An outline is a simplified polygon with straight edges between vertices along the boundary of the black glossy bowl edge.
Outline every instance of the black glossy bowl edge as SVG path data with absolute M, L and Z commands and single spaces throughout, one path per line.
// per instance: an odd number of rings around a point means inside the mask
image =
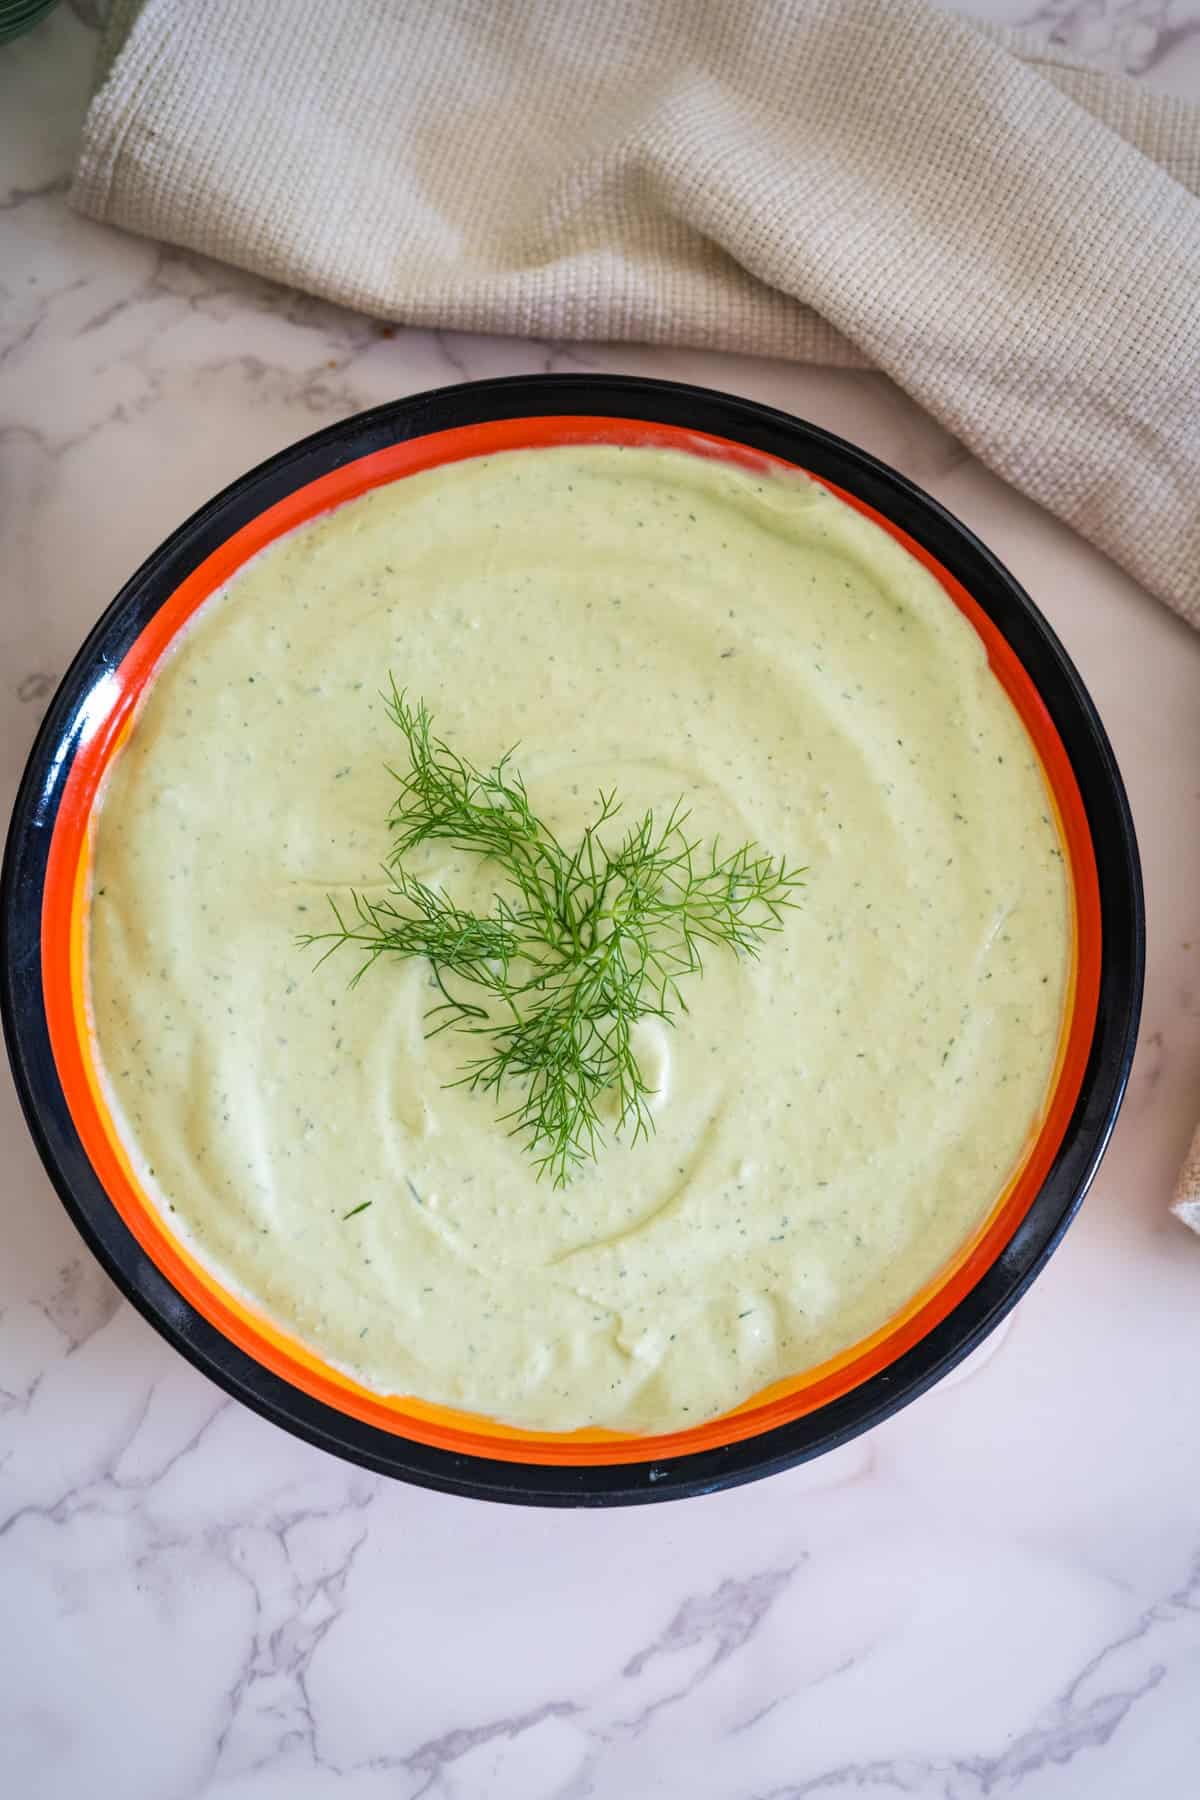
M 76 1228 L 124 1295 L 183 1356 L 243 1404 L 315 1445 L 379 1472 L 459 1495 L 526 1504 L 588 1506 L 639 1503 L 708 1493 L 784 1469 L 846 1442 L 924 1392 L 981 1343 L 1043 1268 L 1082 1201 L 1108 1142 L 1124 1094 L 1137 1036 L 1145 957 L 1144 909 L 1136 839 L 1121 776 L 1094 707 L 1061 644 L 1027 594 L 975 536 L 914 484 L 835 435 L 755 402 L 683 384 L 616 375 L 509 377 L 439 389 L 377 407 L 320 431 L 247 472 L 192 516 L 143 564 L 105 611 L 61 681 L 33 745 L 15 803 L 0 878 L 0 1015 L 18 1094 L 38 1152 Z M 230 534 L 288 491 L 390 443 L 486 419 L 565 414 L 643 418 L 731 438 L 805 467 L 866 499 L 931 551 L 993 617 L 1035 681 L 1068 749 L 1091 825 L 1100 879 L 1104 940 L 1100 1011 L 1082 1090 L 1062 1146 L 1038 1197 L 999 1259 L 941 1323 L 889 1368 L 811 1415 L 739 1443 L 667 1461 L 565 1468 L 456 1455 L 366 1426 L 304 1395 L 234 1347 L 179 1296 L 141 1250 L 106 1198 L 75 1135 L 55 1070 L 41 1004 L 40 899 L 50 836 L 64 779 L 80 737 L 82 703 L 103 669 L 115 667 L 167 593 Z

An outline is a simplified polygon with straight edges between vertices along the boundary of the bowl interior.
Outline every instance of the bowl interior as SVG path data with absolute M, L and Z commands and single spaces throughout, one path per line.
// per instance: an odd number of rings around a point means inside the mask
M 115 1128 L 98 1077 L 87 1020 L 89 861 L 97 798 L 107 769 L 137 722 L 138 705 L 177 632 L 247 559 L 295 526 L 365 491 L 440 464 L 504 450 L 587 443 L 650 445 L 729 460 L 752 469 L 807 466 L 722 436 L 651 419 L 558 413 L 546 416 L 492 419 L 411 436 L 346 460 L 293 488 L 225 535 L 156 605 L 118 657 L 93 656 L 91 674 L 75 717 L 74 752 L 50 826 L 40 910 L 41 990 L 50 1050 L 69 1125 L 119 1220 L 172 1294 L 267 1376 L 363 1427 L 458 1457 L 543 1468 L 611 1468 L 694 1457 L 781 1430 L 884 1375 L 947 1319 L 1002 1257 L 1043 1188 L 1076 1115 L 1096 1032 L 1102 969 L 1102 907 L 1096 855 L 1087 811 L 1071 758 L 1038 686 L 998 623 L 929 549 L 862 497 L 811 468 L 806 471 L 891 533 L 930 570 L 979 634 L 995 674 L 1021 718 L 1044 772 L 1069 873 L 1072 925 L 1071 968 L 1056 1068 L 1043 1110 L 1012 1176 L 973 1236 L 920 1292 L 881 1329 L 829 1361 L 763 1391 L 732 1412 L 685 1431 L 650 1437 L 595 1431 L 532 1433 L 406 1397 L 383 1397 L 358 1386 L 226 1289 L 174 1236 L 141 1186 Z

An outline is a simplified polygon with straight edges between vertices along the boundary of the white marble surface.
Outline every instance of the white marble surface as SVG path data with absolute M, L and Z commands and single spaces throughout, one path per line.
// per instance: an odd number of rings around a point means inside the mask
M 569 366 L 668 373 L 766 398 L 841 431 L 911 473 L 983 534 L 1033 591 L 1065 639 L 1100 705 L 1127 776 L 1145 858 L 1150 934 L 1146 1019 L 1129 1101 L 1094 1192 L 1049 1270 L 971 1365 L 869 1437 L 793 1474 L 706 1500 L 606 1514 L 497 1509 L 391 1485 L 310 1450 L 222 1398 L 123 1304 L 83 1251 L 35 1159 L 6 1078 L 0 1080 L 0 1788 L 15 1800 L 326 1800 L 642 1800 L 796 1800 L 872 1792 L 936 1800 L 1184 1799 L 1200 1792 L 1200 1244 L 1165 1212 L 1200 1090 L 1200 641 L 1070 533 L 998 483 L 882 377 L 682 355 L 392 333 L 210 264 L 107 232 L 70 215 L 62 201 L 95 42 L 84 0 L 0 55 L 0 808 L 7 805 L 44 700 L 85 630 L 132 567 L 192 507 L 245 466 L 312 428 L 381 399 L 464 376 Z M 1173 90 L 1200 96 L 1198 0 L 1051 0 L 1037 28 Z M 977 0 L 964 11 L 1026 23 L 1037 9 L 1016 0 Z

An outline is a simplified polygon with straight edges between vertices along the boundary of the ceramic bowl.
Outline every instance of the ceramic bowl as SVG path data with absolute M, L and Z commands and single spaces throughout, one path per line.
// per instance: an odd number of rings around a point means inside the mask
M 904 477 L 848 443 L 782 412 L 713 391 L 617 376 L 561 376 L 468 383 L 388 404 L 319 432 L 241 477 L 177 530 L 126 584 L 80 649 L 46 714 L 17 797 L 0 884 L 0 1002 L 12 1066 L 29 1126 L 57 1192 L 82 1235 L 123 1292 L 177 1350 L 237 1398 L 295 1434 L 375 1470 L 464 1495 L 545 1504 L 609 1505 L 691 1495 L 772 1473 L 845 1442 L 920 1394 L 977 1346 L 1020 1296 L 1056 1246 L 1092 1180 L 1121 1103 L 1135 1043 L 1143 977 L 1144 921 L 1136 842 L 1121 779 L 1096 711 L 1068 657 L 1029 596 L 974 535 Z M 822 1367 L 802 1371 L 721 1418 L 688 1430 L 646 1438 L 600 1432 L 528 1433 L 405 1398 L 386 1399 L 358 1387 L 223 1288 L 183 1247 L 137 1184 L 95 1078 L 84 996 L 90 822 L 99 786 L 160 658 L 195 609 L 266 543 L 333 504 L 436 464 L 503 449 L 583 442 L 667 445 L 761 469 L 775 462 L 801 468 L 882 524 L 930 569 L 978 632 L 1041 760 L 1058 814 L 1072 893 L 1073 959 L 1063 1047 L 1044 1123 L 1018 1171 L 968 1244 L 882 1329 Z

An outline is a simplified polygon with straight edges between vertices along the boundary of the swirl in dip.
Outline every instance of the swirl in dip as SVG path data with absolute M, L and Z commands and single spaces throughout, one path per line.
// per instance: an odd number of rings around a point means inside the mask
M 941 1268 L 992 1209 L 1040 1122 L 1056 1062 L 1069 964 L 1069 904 L 1060 840 L 1039 761 L 973 630 L 929 573 L 888 534 L 802 475 L 761 475 L 677 451 L 592 447 L 519 451 L 457 463 L 382 486 L 276 541 L 201 610 L 161 667 L 104 792 L 96 829 L 89 966 L 95 1045 L 116 1121 L 142 1181 L 176 1233 L 223 1281 L 326 1359 L 374 1390 L 464 1408 L 532 1429 L 669 1430 L 699 1423 L 873 1333 Z M 378 697 L 389 676 L 428 704 L 440 734 L 482 767 L 513 744 L 534 805 L 563 841 L 575 841 L 602 787 L 616 786 L 630 814 L 686 798 L 697 837 L 759 844 L 809 871 L 799 906 L 754 962 L 712 951 L 673 1030 L 647 1024 L 640 1055 L 656 1086 L 654 1137 L 634 1148 L 615 1141 L 563 1191 L 540 1182 L 489 1098 L 450 1088 L 470 1048 L 461 1036 L 424 1037 L 428 966 L 385 962 L 353 990 L 349 954 L 314 971 L 295 934 L 325 928 L 328 896 L 379 886 L 399 741 Z M 471 907 L 489 905 L 489 868 L 436 844 L 414 853 L 409 866 Z

